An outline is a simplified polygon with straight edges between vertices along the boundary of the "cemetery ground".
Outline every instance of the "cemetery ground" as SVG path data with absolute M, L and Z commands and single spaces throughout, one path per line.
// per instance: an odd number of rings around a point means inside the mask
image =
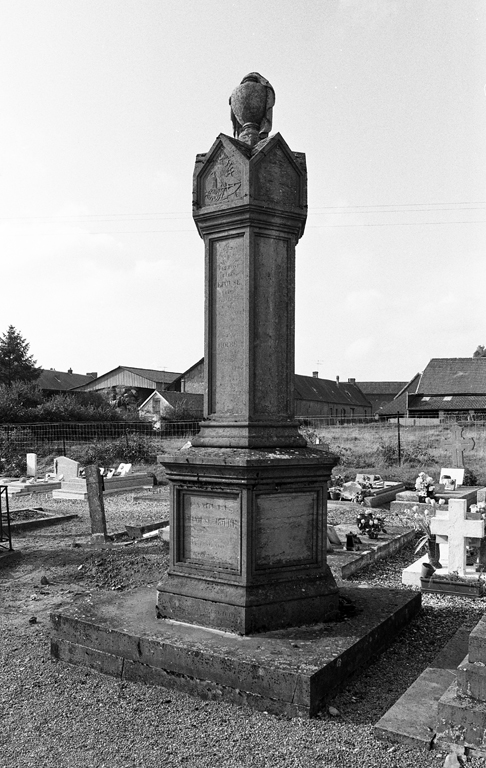
M 372 727 L 428 665 L 453 634 L 461 627 L 472 629 L 484 612 L 486 597 L 476 600 L 423 594 L 422 611 L 402 632 L 392 646 L 330 697 L 326 708 L 313 720 L 289 719 L 223 703 L 194 698 L 176 690 L 118 680 L 90 670 L 54 661 L 50 655 L 49 612 L 97 594 L 146 586 L 154 589 L 168 562 L 168 544 L 157 537 L 100 551 L 91 545 L 88 502 L 58 500 L 37 496 L 12 499 L 12 519 L 17 518 L 16 507 L 41 506 L 58 514 L 75 513 L 79 516 L 59 525 L 13 533 L 13 544 L 19 554 L 0 567 L 0 651 L 2 670 L 0 690 L 0 768 L 35 766 L 65 768 L 90 766 L 112 768 L 165 766 L 232 767 L 303 766 L 379 766 L 399 768 L 443 765 L 446 753 L 376 740 Z M 168 488 L 161 487 L 151 500 L 145 492 L 105 498 L 108 533 L 122 530 L 126 524 L 164 520 L 168 513 Z M 401 588 L 401 570 L 414 559 L 412 543 L 398 553 L 353 576 L 355 584 Z M 329 503 L 329 523 L 353 523 L 358 506 L 349 503 Z M 485 764 L 480 758 L 471 758 L 471 768 Z M 401 524 L 385 511 L 388 523 Z

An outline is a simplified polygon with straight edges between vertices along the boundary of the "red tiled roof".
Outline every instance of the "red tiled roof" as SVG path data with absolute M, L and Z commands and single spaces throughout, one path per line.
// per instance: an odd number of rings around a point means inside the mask
M 450 400 L 444 400 L 444 396 L 431 396 L 426 401 L 422 394 L 410 396 L 408 406 L 410 411 L 436 411 L 479 410 L 486 410 L 486 395 L 452 395 Z
M 297 399 L 323 402 L 354 406 L 358 405 L 362 407 L 371 408 L 371 404 L 357 385 L 347 382 L 340 382 L 339 384 L 335 381 L 295 374 L 294 379 L 294 397 Z
M 417 391 L 425 395 L 486 394 L 486 356 L 476 358 L 441 358 L 431 359 L 423 373 Z
M 407 382 L 386 381 L 370 382 L 361 382 L 357 381 L 356 384 L 366 395 L 372 394 L 373 395 L 395 395 L 404 387 Z
M 94 380 L 94 376 L 57 371 L 56 370 L 44 369 L 41 373 L 36 383 L 41 389 L 64 392 L 83 385 Z

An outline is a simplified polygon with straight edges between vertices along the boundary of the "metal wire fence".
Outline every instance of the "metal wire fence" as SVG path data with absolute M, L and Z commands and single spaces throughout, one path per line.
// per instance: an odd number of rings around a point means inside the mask
M 199 432 L 199 422 L 193 421 L 160 422 L 160 427 L 156 428 L 150 422 L 105 422 L 77 423 L 7 424 L 0 425 L 0 452 L 32 452 L 41 455 L 57 454 L 68 455 L 71 447 L 86 444 L 125 440 L 127 444 L 135 438 L 146 439 L 155 444 L 172 439 L 189 438 Z

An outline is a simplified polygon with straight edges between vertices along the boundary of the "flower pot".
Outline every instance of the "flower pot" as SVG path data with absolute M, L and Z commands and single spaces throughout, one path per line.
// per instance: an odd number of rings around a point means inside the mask
M 341 498 L 341 493 L 338 491 L 331 491 L 330 490 L 329 495 L 332 500 L 340 500 Z
M 435 572 L 435 568 L 429 563 L 424 562 L 422 565 L 421 570 L 421 578 L 424 579 L 429 579 Z

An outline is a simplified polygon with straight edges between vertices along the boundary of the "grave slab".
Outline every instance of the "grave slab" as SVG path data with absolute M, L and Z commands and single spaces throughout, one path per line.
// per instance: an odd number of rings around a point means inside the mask
M 456 678 L 458 666 L 467 652 L 469 633 L 468 628 L 461 628 L 448 642 L 432 663 L 382 717 L 374 727 L 374 733 L 377 738 L 431 749 L 435 738 L 438 704 L 439 700 Z
M 333 545 L 333 551 L 327 553 L 327 561 L 335 578 L 346 579 L 355 573 L 379 560 L 390 556 L 415 539 L 415 530 L 394 526 L 387 526 L 387 534 L 381 533 L 379 539 L 373 540 L 362 535 L 356 525 L 340 525 L 334 526 L 343 546 L 342 550 Z M 346 534 L 350 531 L 358 535 L 362 542 L 358 551 L 346 551 L 344 547 L 346 539 Z
M 316 715 L 336 687 L 357 670 L 362 669 L 377 651 L 385 648 L 420 609 L 420 593 L 399 590 L 342 588 L 342 594 L 352 600 L 360 612 L 345 621 L 318 624 L 243 636 L 156 618 L 154 589 L 144 588 L 121 595 L 104 595 L 53 613 L 51 617 L 53 632 L 51 646 L 52 655 L 59 660 L 87 667 L 122 679 L 161 685 L 210 699 L 222 700 L 292 717 L 311 717 Z
M 119 493 L 126 493 L 132 490 L 138 490 L 145 488 L 152 487 L 153 483 L 153 474 L 149 473 L 135 473 L 120 477 L 104 478 L 104 495 Z M 78 477 L 74 477 L 68 480 L 63 481 L 58 490 L 53 491 L 53 498 L 58 499 L 87 500 L 88 496 L 86 482 L 85 478 Z
M 406 567 L 402 572 L 402 584 L 419 588 L 420 589 L 421 583 L 420 578 L 422 565 L 429 562 L 427 553 Z M 449 572 L 447 554 L 441 545 L 441 549 L 440 562 L 443 567 L 437 570 L 437 574 L 441 576 L 446 576 L 455 569 L 450 570 Z M 464 576 L 472 579 L 477 580 L 479 574 L 475 569 L 475 565 L 466 566 Z M 444 556 L 442 553 L 444 550 Z

